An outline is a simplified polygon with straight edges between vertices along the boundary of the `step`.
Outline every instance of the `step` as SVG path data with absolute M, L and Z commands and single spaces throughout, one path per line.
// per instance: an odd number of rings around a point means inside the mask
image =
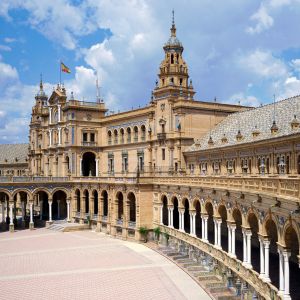
M 222 294 L 226 292 L 228 292 L 228 288 L 225 286 L 220 286 L 218 287 L 213 287 L 209 289 L 212 294 L 218 293 L 222 293 Z
M 189 259 L 189 255 L 185 255 L 180 254 L 173 256 L 173 259 L 177 261 L 181 259 Z

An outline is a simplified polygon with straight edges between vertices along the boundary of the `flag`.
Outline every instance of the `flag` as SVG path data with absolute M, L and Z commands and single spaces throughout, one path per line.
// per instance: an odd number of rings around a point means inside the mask
M 62 62 L 61 63 L 61 71 L 67 73 L 71 73 L 70 69 Z

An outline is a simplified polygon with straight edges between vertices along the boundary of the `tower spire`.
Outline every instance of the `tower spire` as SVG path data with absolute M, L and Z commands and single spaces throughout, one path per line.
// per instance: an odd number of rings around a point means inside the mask
M 175 23 L 174 12 L 174 8 L 172 11 L 172 20 L 171 35 L 172 37 L 176 37 L 176 30 Z
M 40 91 L 43 91 L 43 83 L 42 72 L 40 75 Z

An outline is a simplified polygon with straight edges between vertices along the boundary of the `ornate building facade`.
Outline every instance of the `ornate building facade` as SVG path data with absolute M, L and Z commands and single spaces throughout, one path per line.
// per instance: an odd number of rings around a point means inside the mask
M 0 197 L 2 209 L 2 229 L 8 226 L 11 231 L 19 227 L 47 225 L 58 219 L 83 223 L 90 222 L 97 230 L 128 239 L 140 239 L 138 228 L 145 225 L 149 228 L 159 227 L 172 245 L 203 253 L 213 258 L 219 267 L 245 283 L 244 298 L 281 299 L 300 299 L 298 283 L 300 276 L 299 270 L 300 208 L 299 204 L 300 188 L 300 123 L 297 118 L 300 97 L 296 97 L 254 109 L 240 106 L 194 100 L 195 94 L 186 63 L 183 58 L 183 47 L 176 35 L 176 30 L 174 22 L 171 28 L 171 36 L 163 48 L 165 56 L 160 65 L 157 83 L 148 105 L 142 108 L 115 114 L 108 114 L 104 101 L 85 102 L 67 98 L 65 88 L 58 85 L 49 98 L 44 92 L 42 81 L 33 106 L 29 133 L 28 160 L 20 173 L 8 173 L 0 163 Z

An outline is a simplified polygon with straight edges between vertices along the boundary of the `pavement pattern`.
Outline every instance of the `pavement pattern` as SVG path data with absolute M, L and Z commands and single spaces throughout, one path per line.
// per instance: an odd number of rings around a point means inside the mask
M 19 231 L 12 234 L 8 232 L 0 233 L 0 299 L 32 299 L 73 299 L 175 299 L 198 299 L 202 300 L 211 299 L 199 285 L 186 273 L 166 258 L 142 244 L 115 239 L 103 234 L 90 231 L 71 232 L 67 233 L 50 231 L 44 228 L 31 231 L 27 230 Z

